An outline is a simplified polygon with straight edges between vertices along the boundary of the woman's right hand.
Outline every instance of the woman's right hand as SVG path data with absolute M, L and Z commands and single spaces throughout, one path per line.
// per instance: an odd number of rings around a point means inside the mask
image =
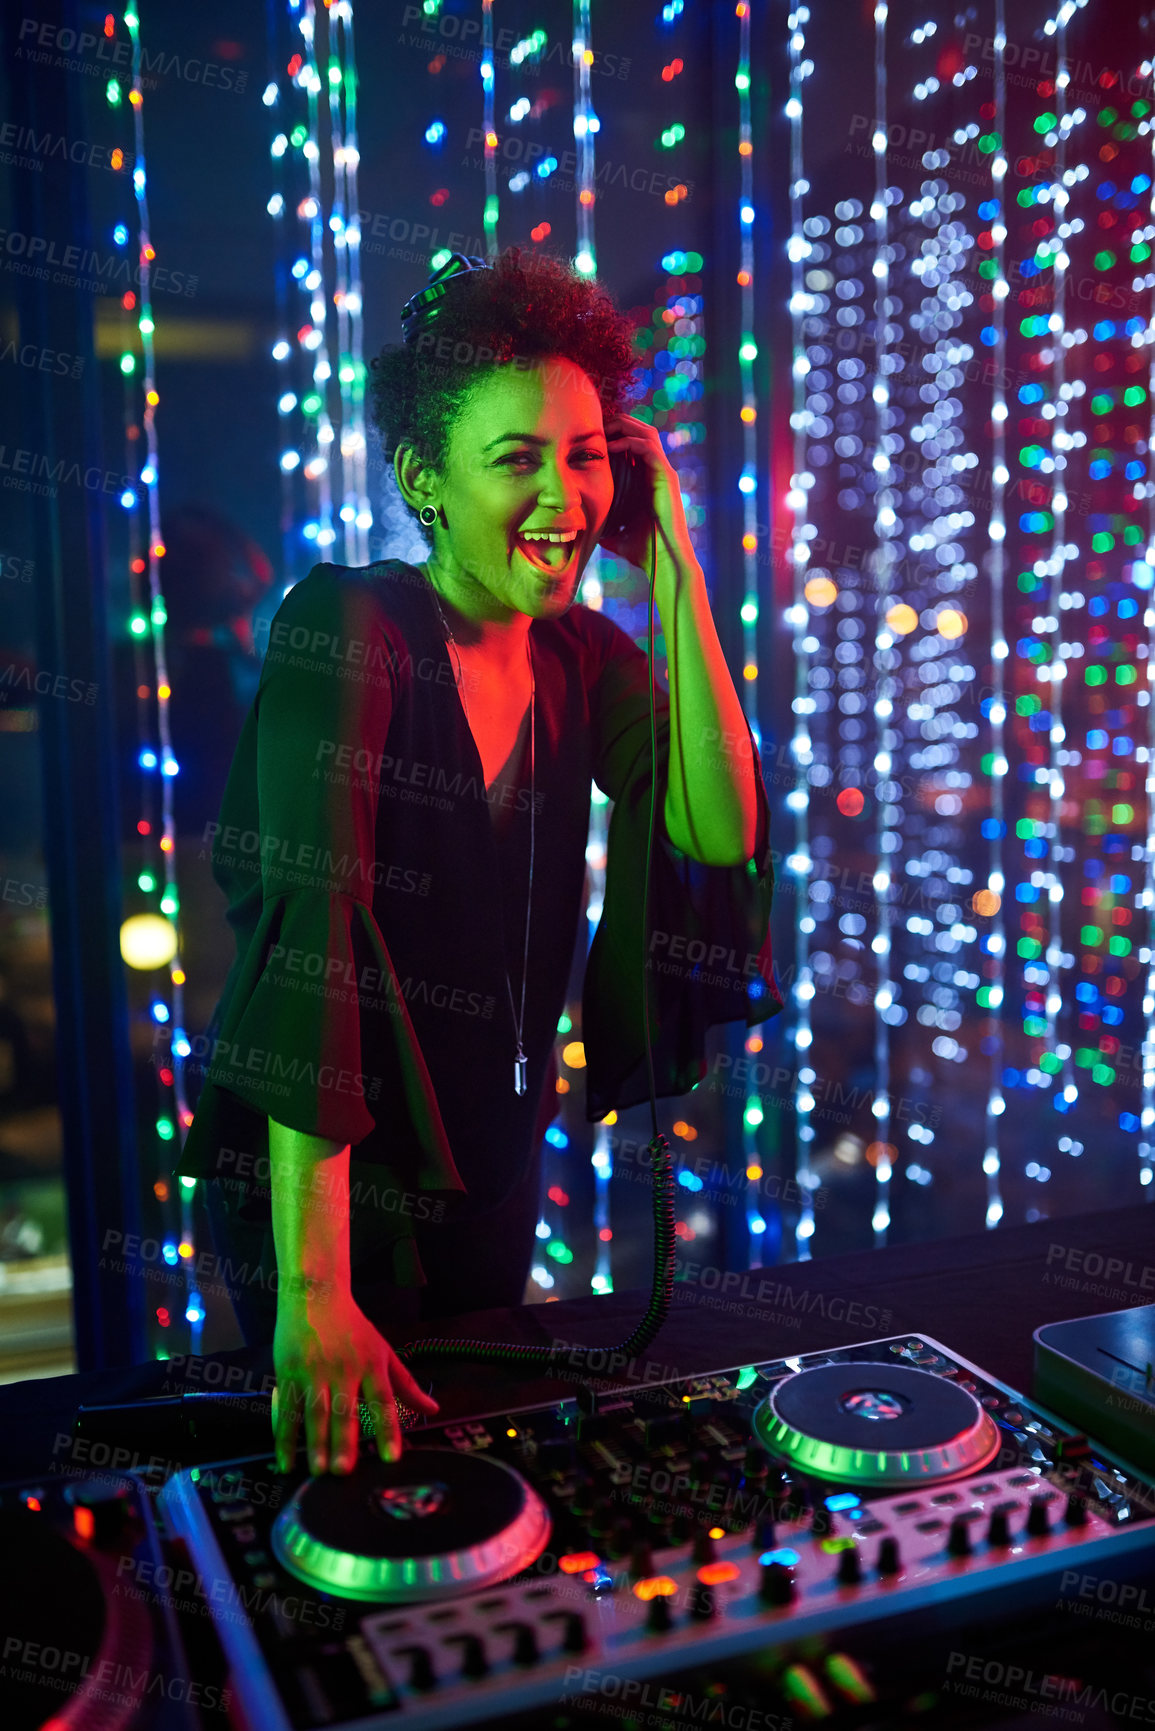
M 290 1471 L 297 1452 L 300 1423 L 303 1415 L 310 1472 L 349 1472 L 356 1463 L 360 1437 L 358 1403 L 361 1392 L 371 1414 L 380 1458 L 393 1462 L 401 1456 L 402 1434 L 395 1403 L 397 1399 L 429 1418 L 439 1410 L 437 1402 L 424 1393 L 388 1343 L 354 1301 L 348 1289 L 329 1289 L 300 1297 L 279 1294 L 274 1344 L 273 1428 L 278 1472 Z

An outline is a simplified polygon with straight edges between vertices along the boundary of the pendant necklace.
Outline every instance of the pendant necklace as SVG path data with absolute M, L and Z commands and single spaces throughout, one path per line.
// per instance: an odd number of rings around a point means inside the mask
M 515 1009 L 508 968 L 506 964 L 507 988 L 516 1035 L 516 1052 L 514 1062 L 514 1084 L 516 1095 L 523 1096 L 527 1091 L 527 1058 L 523 1048 L 524 1009 L 528 971 L 528 951 L 534 862 L 535 824 L 535 705 L 536 683 L 528 629 L 526 631 L 526 648 L 531 680 L 530 719 L 531 816 L 530 827 L 530 856 L 520 1013 Z M 459 649 L 443 610 L 436 590 L 430 580 L 430 588 L 447 642 L 452 648 L 457 665 L 458 685 L 466 717 L 472 732 Z

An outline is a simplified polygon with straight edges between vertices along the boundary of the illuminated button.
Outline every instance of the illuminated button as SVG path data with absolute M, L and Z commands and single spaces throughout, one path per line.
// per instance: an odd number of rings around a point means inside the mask
M 635 1596 L 645 1603 L 659 1597 L 670 1597 L 677 1593 L 677 1583 L 670 1576 L 658 1575 L 639 1580 L 632 1589 Z
M 568 1554 L 559 1558 L 559 1570 L 566 1574 L 581 1574 L 588 1570 L 593 1570 L 599 1565 L 601 1560 L 598 1554 L 591 1551 Z
M 789 1704 L 798 1710 L 798 1716 L 807 1721 L 829 1718 L 834 1710 L 814 1674 L 807 1668 L 797 1663 L 787 1667 L 781 1676 L 780 1687 L 783 1695 Z
M 719 1561 L 707 1565 L 697 1570 L 697 1579 L 704 1584 L 711 1586 L 719 1585 L 739 1577 L 740 1571 L 737 1565 L 731 1562 Z
M 873 1703 L 877 1698 L 874 1688 L 855 1660 L 843 1653 L 833 1653 L 824 1660 L 824 1670 L 826 1678 L 834 1688 L 845 1700 L 858 1704 Z

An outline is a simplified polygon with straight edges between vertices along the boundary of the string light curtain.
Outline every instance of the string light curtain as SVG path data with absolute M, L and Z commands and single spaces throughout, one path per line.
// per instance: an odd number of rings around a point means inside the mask
M 976 1200 L 986 1224 L 1044 1217 L 1058 1205 L 1107 1205 L 1133 1147 L 1136 1194 L 1149 1195 L 1155 1110 L 1155 951 L 1136 911 L 1155 905 L 1149 792 L 1153 547 L 1151 375 L 1151 58 L 1135 51 L 1141 27 L 1082 0 L 1015 11 L 1010 42 L 1004 0 L 960 21 L 945 12 L 899 34 L 883 0 L 874 6 L 874 113 L 849 117 L 847 153 L 873 160 L 873 201 L 863 196 L 866 165 L 809 172 L 803 110 L 823 95 L 822 37 L 805 6 L 788 14 L 794 466 L 787 498 L 794 593 L 785 615 L 795 667 L 792 873 L 798 910 L 790 1034 L 799 1052 L 796 1174 L 803 1189 L 838 1173 L 819 1099 L 849 1098 L 858 1157 L 873 1166 L 873 1241 L 889 1230 L 897 1176 L 908 1235 L 924 1235 L 940 1187 Z M 847 1055 L 870 1051 L 870 1087 L 847 1084 Z M 795 1230 L 800 1257 L 814 1238 L 814 1214 L 801 1206 Z M 872 675 L 863 675 L 867 612 L 877 614 Z M 970 1136 L 981 1151 L 981 1202 L 967 1173 Z M 979 1069 L 987 1086 L 973 1102 L 967 1079 Z M 952 1209 L 938 1229 L 959 1229 L 967 1215 Z M 929 148 L 897 150 L 918 129 Z M 1073 1166 L 1097 1142 L 1097 1162 Z
M 367 564 L 373 515 L 368 495 L 364 399 L 363 312 L 358 211 L 357 76 L 351 0 L 316 7 L 313 0 L 287 0 L 287 13 L 272 11 L 272 56 L 277 69 L 262 94 L 276 126 L 271 145 L 275 185 L 266 207 L 275 224 L 280 273 L 277 314 L 282 322 L 271 353 L 280 371 L 278 410 L 284 429 L 280 457 L 285 588 L 290 587 L 320 558 L 355 566 Z
M 192 1052 L 184 1028 L 182 944 L 173 787 L 180 768 L 173 752 L 169 710 L 172 691 L 167 670 L 159 492 L 158 404 L 151 285 L 156 256 L 150 229 L 145 150 L 140 16 L 134 5 L 122 14 L 131 42 L 131 86 L 127 99 L 132 125 L 133 221 L 117 223 L 112 236 L 117 247 L 136 250 L 138 291 L 126 290 L 121 302 L 128 334 L 119 361 L 125 387 L 126 472 L 138 478 L 120 497 L 128 519 L 129 622 L 137 681 L 141 810 L 135 827 L 147 850 L 135 883 L 150 912 L 127 919 L 121 933 L 122 955 L 132 967 L 167 967 L 169 991 L 154 990 L 149 1012 L 155 1029 L 157 1103 L 154 1195 L 161 1206 L 164 1226 L 161 1250 L 165 1266 L 176 1270 L 185 1295 L 180 1305 L 162 1303 L 154 1308 L 157 1357 L 169 1357 L 173 1339 L 167 1332 L 182 1319 L 188 1327 L 179 1344 L 197 1352 L 205 1310 L 191 1272 L 195 1261 L 191 1203 L 196 1180 L 169 1178 L 176 1149 L 193 1117 L 185 1093 L 184 1061 Z M 119 78 L 108 79 L 105 98 L 114 111 L 123 108 L 124 96 Z M 115 36 L 115 18 L 106 15 L 105 37 Z M 114 168 L 124 161 L 123 146 L 112 157 Z

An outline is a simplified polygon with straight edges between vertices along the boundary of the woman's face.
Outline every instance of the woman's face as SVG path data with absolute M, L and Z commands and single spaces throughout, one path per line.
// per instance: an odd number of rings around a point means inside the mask
M 609 513 L 614 491 L 600 401 L 590 377 L 572 362 L 555 356 L 530 367 L 504 366 L 486 374 L 451 427 L 445 477 L 436 494 L 446 525 L 437 524 L 431 563 L 451 591 L 481 607 L 484 617 L 501 620 L 510 609 L 540 619 L 560 616 L 573 604 L 581 577 Z M 565 545 L 525 539 L 534 531 L 573 532 Z

